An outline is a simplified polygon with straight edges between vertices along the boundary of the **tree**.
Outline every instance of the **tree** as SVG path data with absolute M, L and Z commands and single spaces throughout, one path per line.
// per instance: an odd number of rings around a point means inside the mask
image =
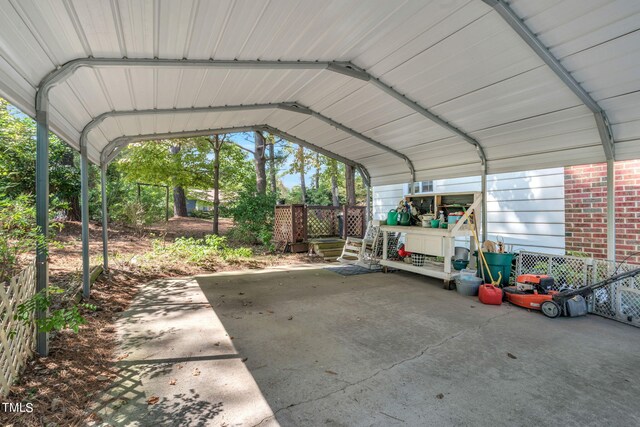
M 301 198 L 302 203 L 305 204 L 306 202 L 306 194 L 305 171 L 305 161 L 304 148 L 301 146 L 299 146 L 297 152 L 296 159 L 297 167 L 299 174 L 300 178 Z
M 339 194 L 338 187 L 338 164 L 337 160 L 333 159 L 328 159 L 327 170 L 330 177 L 331 187 L 332 201 L 332 205 L 336 207 L 340 206 Z
M 269 164 L 270 182 L 271 192 L 275 195 L 277 195 L 277 182 L 276 175 L 277 175 L 275 159 L 275 143 L 273 135 L 269 135 L 271 140 L 269 144 Z
M 226 142 L 227 136 L 226 134 L 221 135 L 217 134 L 210 137 L 209 141 L 214 153 L 213 166 L 214 171 L 213 175 L 214 195 L 214 206 L 213 229 L 213 234 L 218 235 L 219 233 L 219 213 L 220 201 L 219 197 L 220 179 L 220 152 L 224 143 Z
M 213 187 L 215 192 L 215 170 L 217 164 L 218 170 L 218 178 L 219 200 L 225 196 L 232 199 L 250 183 L 255 183 L 255 177 L 251 162 L 241 147 L 234 143 L 230 135 L 226 135 L 224 144 L 219 145 L 218 162 L 212 161 L 211 152 L 212 147 L 210 137 L 201 137 L 178 140 L 163 140 L 132 144 L 123 153 L 117 162 L 117 169 L 122 176 L 125 183 L 145 182 L 143 183 L 167 185 L 173 187 L 181 187 L 186 193 L 190 190 L 209 190 Z M 171 147 L 181 147 L 175 154 L 172 154 Z
M 30 118 L 22 114 L 0 97 L 0 192 L 12 199 L 24 194 L 33 195 L 35 190 L 35 175 L 36 131 L 35 122 Z M 63 212 L 68 219 L 79 219 L 79 204 L 78 197 L 80 190 L 79 154 L 54 134 L 50 134 L 49 156 L 50 172 L 49 178 L 50 190 L 53 196 L 51 208 L 59 212 Z M 90 169 L 90 178 L 96 175 L 93 165 Z
M 346 201 L 347 205 L 356 205 L 355 175 L 355 170 L 353 166 L 349 165 L 345 165 L 345 173 L 346 191 L 347 199 Z
M 265 154 L 266 144 L 265 139 L 262 133 L 258 131 L 254 131 L 254 141 L 255 147 L 254 154 L 254 158 L 256 174 L 256 190 L 258 194 L 263 195 L 266 193 L 266 169 Z
M 182 185 L 175 184 L 173 188 L 174 210 L 174 216 L 179 217 L 187 217 L 188 213 L 186 203 L 186 197 L 184 189 Z M 178 144 L 171 146 L 169 150 L 173 156 L 177 156 L 181 150 L 181 146 Z

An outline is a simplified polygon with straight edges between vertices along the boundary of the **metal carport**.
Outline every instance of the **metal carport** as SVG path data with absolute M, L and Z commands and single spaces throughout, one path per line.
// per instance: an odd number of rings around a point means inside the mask
M 614 254 L 613 161 L 640 158 L 640 3 L 633 0 L 511 0 L 391 1 L 233 0 L 91 0 L 3 0 L 0 4 L 0 94 L 38 122 L 37 177 L 37 222 L 46 235 L 48 226 L 48 131 L 52 130 L 82 154 L 84 275 L 88 277 L 87 162 L 103 166 L 114 156 L 113 148 L 133 138 L 153 138 L 163 134 L 189 134 L 234 128 L 268 128 L 358 166 L 374 185 L 608 161 L 609 256 Z M 37 258 L 39 289 L 47 287 L 47 257 L 41 250 Z M 38 351 L 46 353 L 46 338 L 40 333 Z

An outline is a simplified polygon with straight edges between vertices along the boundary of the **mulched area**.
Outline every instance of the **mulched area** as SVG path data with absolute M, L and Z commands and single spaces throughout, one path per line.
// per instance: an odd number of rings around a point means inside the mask
M 0 425 L 31 426 L 64 426 L 80 424 L 87 416 L 84 409 L 94 395 L 108 385 L 110 379 L 115 376 L 113 369 L 115 341 L 115 330 L 113 323 L 118 313 L 126 309 L 138 290 L 138 286 L 147 279 L 126 271 L 112 271 L 112 277 L 99 279 L 94 285 L 91 298 L 88 302 L 97 306 L 96 312 L 83 312 L 87 323 L 81 326 L 78 334 L 68 331 L 59 332 L 53 335 L 50 341 L 50 353 L 48 357 L 36 357 L 29 362 L 17 385 L 11 388 L 11 392 L 4 401 L 15 403 L 20 402 L 31 402 L 33 406 L 33 413 L 17 413 L 9 414 L 0 412 Z

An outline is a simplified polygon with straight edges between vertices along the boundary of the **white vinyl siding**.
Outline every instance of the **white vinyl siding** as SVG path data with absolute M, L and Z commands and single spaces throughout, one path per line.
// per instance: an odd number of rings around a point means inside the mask
M 508 244 L 513 244 L 515 250 L 527 250 L 563 254 L 565 250 L 564 199 L 564 168 L 549 169 L 489 175 L 487 179 L 488 238 L 494 241 L 500 236 Z M 385 219 L 388 211 L 394 208 L 398 202 L 406 193 L 407 185 L 374 186 L 373 214 L 375 219 Z M 434 181 L 434 193 L 461 192 L 481 192 L 480 176 L 473 177 L 438 180 Z

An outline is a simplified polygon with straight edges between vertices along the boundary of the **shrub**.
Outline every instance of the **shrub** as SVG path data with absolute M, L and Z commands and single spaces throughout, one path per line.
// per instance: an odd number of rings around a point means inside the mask
M 264 195 L 256 194 L 251 188 L 247 188 L 239 194 L 235 204 L 230 210 L 235 223 L 235 227 L 230 234 L 230 237 L 240 242 L 253 244 L 258 243 L 266 245 L 270 244 L 272 239 L 274 219 L 274 209 L 276 198 L 275 194 L 269 193 Z
M 18 263 L 18 259 L 21 254 L 34 251 L 37 245 L 42 245 L 44 242 L 35 225 L 35 208 L 29 196 L 22 195 L 12 200 L 0 194 L 0 283 L 7 281 L 17 273 Z

